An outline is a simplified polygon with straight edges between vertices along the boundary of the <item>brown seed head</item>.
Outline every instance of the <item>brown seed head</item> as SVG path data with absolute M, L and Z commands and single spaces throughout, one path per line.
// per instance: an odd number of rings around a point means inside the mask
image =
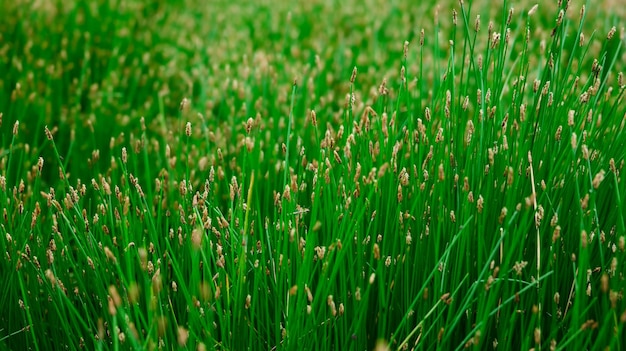
M 246 122 L 245 129 L 247 134 L 251 134 L 250 133 L 253 126 L 254 121 L 253 118 L 250 117 Z
M 580 16 L 579 20 L 582 21 L 584 17 L 586 10 L 586 6 L 583 4 L 580 11 Z
M 112 262 L 115 263 L 117 262 L 117 259 L 114 254 L 109 247 L 104 247 L 104 252 L 107 259 Z
M 614 35 L 615 35 L 616 31 L 616 27 L 614 25 L 610 30 L 607 35 L 607 40 L 611 40 Z
M 191 239 L 193 248 L 197 250 L 201 248 L 202 245 L 203 231 L 201 228 L 195 228 L 192 232 Z
M 579 38 L 579 46 L 581 47 L 583 46 L 585 41 L 585 37 L 584 33 L 581 32 Z
M 388 94 L 388 90 L 386 86 L 387 84 L 387 80 L 388 79 L 384 78 L 380 86 L 379 87 L 379 94 L 384 96 Z
M 188 111 L 189 107 L 189 100 L 187 98 L 183 98 L 183 100 L 181 102 L 179 107 L 180 111 L 184 112 Z
M 558 15 L 556 22 L 557 27 L 561 25 L 564 17 L 564 13 L 565 13 L 563 9 L 561 9 Z
M 177 331 L 177 339 L 179 346 L 184 347 L 187 343 L 189 336 L 189 331 L 185 328 L 181 326 L 178 326 Z
M 598 188 L 604 179 L 606 173 L 602 168 L 595 176 L 592 182 L 592 184 L 595 189 L 599 189 Z
M 537 327 L 534 331 L 534 340 L 536 344 L 540 344 L 541 340 L 541 330 L 538 328 Z
M 376 274 L 374 273 L 372 273 L 369 278 L 369 283 L 370 285 L 374 283 L 375 282 Z
M 40 174 L 41 172 L 44 164 L 44 160 L 41 156 L 40 158 L 39 156 L 37 165 L 38 171 Z

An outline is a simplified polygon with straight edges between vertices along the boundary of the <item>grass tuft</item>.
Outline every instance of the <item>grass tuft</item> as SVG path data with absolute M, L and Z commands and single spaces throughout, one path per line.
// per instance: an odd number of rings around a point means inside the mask
M 41 350 L 56 349 L 334 350 L 585 349 L 621 349 L 625 332 L 626 188 L 623 181 L 626 141 L 624 18 L 613 1 L 534 3 L 524 1 L 407 3 L 368 0 L 359 3 L 259 1 L 245 5 L 233 2 L 111 0 L 48 2 L 0 0 L 0 67 L 0 253 L 0 348 Z

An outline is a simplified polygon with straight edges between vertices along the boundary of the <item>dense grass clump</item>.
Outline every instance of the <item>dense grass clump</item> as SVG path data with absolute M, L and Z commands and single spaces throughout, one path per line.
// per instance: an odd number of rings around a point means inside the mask
M 625 340 L 626 186 L 623 180 L 626 144 L 625 65 L 623 14 L 609 2 L 559 1 L 551 4 L 462 2 L 310 1 L 300 4 L 284 1 L 229 2 L 184 0 L 138 1 L 46 1 L 0 0 L 0 243 L 0 348 L 37 350 L 60 349 L 328 350 L 583 349 L 623 349 Z

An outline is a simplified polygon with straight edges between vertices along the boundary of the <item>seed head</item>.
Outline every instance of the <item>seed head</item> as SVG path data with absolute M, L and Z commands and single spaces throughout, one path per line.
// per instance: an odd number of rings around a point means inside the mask
M 117 290 L 117 289 L 114 285 L 110 285 L 108 289 L 109 295 L 111 299 L 115 306 L 116 307 L 120 307 L 122 304 L 122 299 L 120 295 Z
M 443 132 L 443 128 L 439 128 L 438 132 L 436 136 L 435 142 L 438 143 L 443 141 L 444 139 Z
M 154 292 L 154 293 L 158 294 L 162 289 L 162 278 L 160 273 L 160 269 L 161 268 L 157 269 L 152 278 L 152 288 Z M 149 267 L 152 263 L 152 261 L 149 261 Z M 150 269 L 147 271 L 150 272 Z
M 507 215 L 508 211 L 509 210 L 505 207 L 504 206 L 501 210 L 501 212 L 499 218 L 499 223 L 501 223 L 502 224 Z
M 326 249 L 326 247 L 324 247 L 316 246 L 315 249 L 317 256 L 318 259 L 321 260 L 325 257 Z
M 498 46 L 499 42 L 500 44 L 501 35 L 500 33 L 494 32 L 492 38 L 491 46 L 493 50 L 494 49 Z
M 179 107 L 180 111 L 184 112 L 188 111 L 189 107 L 189 100 L 187 98 L 183 98 L 183 100 L 181 102 Z
M 469 104 L 469 96 L 465 96 L 464 100 L 463 101 L 462 108 L 465 112 L 468 108 Z
M 562 127 L 563 126 L 559 125 L 555 134 L 555 139 L 556 141 L 560 141 L 561 139 Z
M 598 189 L 598 188 L 604 179 L 606 173 L 602 168 L 595 176 L 592 182 L 594 189 Z
M 574 119 L 575 115 L 575 110 L 569 110 L 568 115 L 568 125 L 569 127 L 573 127 L 575 123 Z
M 471 119 L 469 120 L 468 120 L 466 125 L 465 128 L 465 141 L 468 145 L 472 140 L 472 136 L 474 135 L 474 129 L 475 131 L 474 125 L 474 121 L 473 123 Z
M 609 290 L 609 278 L 608 274 L 604 273 L 601 278 L 601 291 L 606 294 Z
M 115 256 L 109 247 L 104 247 L 104 252 L 107 259 L 114 263 L 118 260 L 116 258 Z
M 342 164 L 342 160 L 340 155 L 339 154 L 337 150 L 334 150 L 333 153 L 334 158 L 336 163 L 341 164 Z
M 329 307 L 333 316 L 336 316 L 337 312 L 337 310 L 335 304 L 334 299 L 332 295 L 329 295 L 327 298 L 327 304 Z
M 316 114 L 314 110 L 312 110 L 310 111 L 311 117 L 311 122 L 314 127 L 318 126 L 317 125 L 317 121 Z
M 117 313 L 117 309 L 114 302 L 112 297 L 110 296 L 109 295 L 107 299 L 108 301 L 108 310 L 110 315 L 115 316 Z
M 584 45 L 585 37 L 584 33 L 581 32 L 579 38 L 579 46 L 582 47 Z
M 187 343 L 189 336 L 189 331 L 183 327 L 182 326 L 178 326 L 177 331 L 177 339 L 179 346 L 184 347 Z
M 196 249 L 200 249 L 202 245 L 202 242 L 203 232 L 201 228 L 195 228 L 192 232 L 191 239 L 193 248 Z
M 538 4 L 535 4 L 528 12 L 528 16 L 532 16 L 537 10 L 538 8 Z
M 542 95 L 544 95 L 544 96 L 548 94 L 550 86 L 550 81 L 546 81 L 542 90 Z
M 609 167 L 611 171 L 612 172 L 617 175 L 617 170 L 614 158 L 611 158 L 609 161 Z M 1 178 L 0 176 L 0 186 L 1 184 L 2 176 Z M 2 188 L 1 186 L 0 188 Z
M 556 22 L 557 27 L 561 25 L 564 17 L 564 11 L 565 10 L 561 9 L 558 15 Z
M 253 118 L 250 117 L 246 122 L 245 127 L 246 133 L 249 134 L 250 134 L 251 130 L 253 126 L 254 121 Z
M 538 328 L 537 327 L 534 331 L 534 340 L 536 344 L 540 344 L 541 340 L 541 330 Z
M 283 194 L 283 199 L 290 203 L 291 200 L 291 191 L 289 185 L 285 185 L 284 191 Z
M 185 132 L 187 137 L 190 137 L 192 133 L 191 123 L 189 122 L 186 123 Z
M 580 19 L 578 20 L 582 21 L 584 17 L 586 10 L 586 6 L 583 4 L 580 11 Z
M 379 94 L 384 96 L 388 94 L 388 90 L 386 86 L 387 84 L 387 80 L 388 79 L 384 78 L 380 86 L 379 87 Z
M 554 100 L 554 96 L 553 92 L 550 92 L 548 95 L 548 100 L 547 105 L 548 107 L 552 106 Z
M 614 25 L 610 30 L 607 35 L 607 40 L 611 40 L 614 35 L 615 35 L 616 31 L 616 27 Z

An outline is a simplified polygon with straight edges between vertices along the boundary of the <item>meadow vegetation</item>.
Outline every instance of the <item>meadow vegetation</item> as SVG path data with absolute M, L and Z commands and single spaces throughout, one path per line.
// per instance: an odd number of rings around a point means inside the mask
M 247 350 L 290 350 L 625 349 L 626 221 L 624 170 L 626 137 L 624 10 L 609 1 L 554 1 L 537 5 L 526 1 L 441 1 L 433 2 L 311 0 L 305 2 L 273 1 L 130 0 L 64 1 L 0 0 L 0 337 L 0 348 L 27 350 L 129 350 L 134 349 Z

